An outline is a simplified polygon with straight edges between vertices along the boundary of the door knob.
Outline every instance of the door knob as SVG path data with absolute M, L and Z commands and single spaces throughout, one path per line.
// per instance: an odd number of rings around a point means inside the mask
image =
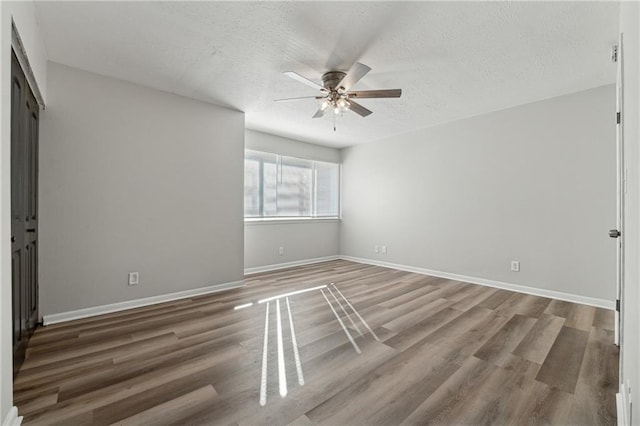
M 16 237 L 15 236 L 11 236 L 11 241 L 13 244 L 16 240 Z
M 612 238 L 616 238 L 620 237 L 621 234 L 619 230 L 614 229 L 609 231 L 609 236 Z

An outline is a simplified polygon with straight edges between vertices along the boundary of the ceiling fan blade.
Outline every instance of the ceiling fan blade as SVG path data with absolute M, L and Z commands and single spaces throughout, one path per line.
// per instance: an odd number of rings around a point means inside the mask
M 312 118 L 319 118 L 323 117 L 324 113 L 324 110 L 320 108 L 319 108 L 313 116 Z
M 344 87 L 345 91 L 347 91 L 355 84 L 367 74 L 371 69 L 371 68 L 366 65 L 359 63 L 355 63 L 351 68 L 336 87 Z
M 359 115 L 363 117 L 365 117 L 371 114 L 373 112 L 352 100 L 349 100 L 349 105 L 350 103 L 349 109 Z
M 350 98 L 399 98 L 402 93 L 402 89 L 387 89 L 383 90 L 378 90 L 356 91 L 347 93 Z
M 303 97 L 299 97 L 289 98 L 277 99 L 273 101 L 275 102 L 282 102 L 298 100 L 304 99 L 319 98 L 321 98 L 317 96 L 305 96 Z
M 315 89 L 320 90 L 324 87 L 307 78 L 293 71 L 289 71 L 282 73 L 285 75 L 291 78 Z

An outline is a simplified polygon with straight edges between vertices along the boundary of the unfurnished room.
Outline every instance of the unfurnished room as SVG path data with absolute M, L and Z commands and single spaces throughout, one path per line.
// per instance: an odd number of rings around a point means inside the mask
M 636 1 L 64 1 L 0 1 L 0 425 L 625 425 L 640 425 L 640 141 L 639 128 L 640 2 Z

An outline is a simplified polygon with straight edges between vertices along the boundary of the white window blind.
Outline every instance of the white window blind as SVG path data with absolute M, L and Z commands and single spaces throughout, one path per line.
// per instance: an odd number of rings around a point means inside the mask
M 261 152 L 245 150 L 245 218 L 330 217 L 339 217 L 339 189 L 340 165 L 336 163 L 321 162 Z

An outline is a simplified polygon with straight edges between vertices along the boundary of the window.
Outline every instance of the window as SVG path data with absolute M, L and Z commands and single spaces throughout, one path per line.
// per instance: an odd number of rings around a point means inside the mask
M 245 218 L 287 218 L 296 217 L 319 218 L 335 218 L 339 216 L 339 187 L 340 165 L 335 163 L 321 162 L 249 150 L 245 150 Z

